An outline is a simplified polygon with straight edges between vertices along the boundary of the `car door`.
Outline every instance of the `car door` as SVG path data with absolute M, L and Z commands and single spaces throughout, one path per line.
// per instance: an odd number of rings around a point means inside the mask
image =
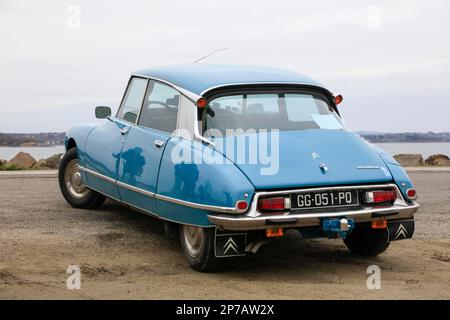
M 116 116 L 110 118 L 103 124 L 98 126 L 91 131 L 86 142 L 85 149 L 86 167 L 88 170 L 88 183 L 89 187 L 116 199 L 120 200 L 120 196 L 116 182 L 119 170 L 121 154 L 126 137 L 132 126 L 136 123 L 142 103 L 144 98 L 148 80 L 143 78 L 136 77 L 132 77 L 129 82 L 119 110 Z
M 171 138 L 172 133 L 176 129 L 178 112 L 178 108 L 180 100 L 180 92 L 169 86 L 158 81 L 150 80 L 137 124 L 128 132 L 121 155 L 119 175 L 117 183 L 122 201 L 141 209 L 155 213 L 156 203 L 154 196 L 157 190 L 157 185 L 159 169 L 161 160 L 167 140 Z

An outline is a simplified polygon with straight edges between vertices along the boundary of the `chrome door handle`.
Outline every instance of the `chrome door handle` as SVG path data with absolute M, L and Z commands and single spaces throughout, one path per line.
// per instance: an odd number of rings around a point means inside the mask
M 120 131 L 122 135 L 124 135 L 128 132 L 128 128 L 127 127 L 123 127 Z
M 159 140 L 155 140 L 154 143 L 155 147 L 159 149 L 164 145 L 164 141 Z

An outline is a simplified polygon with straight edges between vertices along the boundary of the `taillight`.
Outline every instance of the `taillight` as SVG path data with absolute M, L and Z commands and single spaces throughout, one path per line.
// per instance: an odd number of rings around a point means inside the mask
M 260 199 L 258 202 L 258 210 L 263 211 L 280 211 L 285 210 L 290 208 L 290 199 L 287 197 L 276 197 L 274 198 L 268 198 Z
M 415 200 L 417 198 L 417 194 L 415 189 L 413 188 L 409 189 L 407 189 L 406 193 L 407 197 L 411 200 Z
M 237 207 L 239 210 L 243 210 L 247 209 L 247 202 L 243 200 L 241 200 L 237 202 Z
M 382 203 L 389 202 L 393 203 L 396 200 L 397 196 L 396 192 L 392 190 L 384 190 L 382 191 L 370 191 L 366 192 L 366 203 Z

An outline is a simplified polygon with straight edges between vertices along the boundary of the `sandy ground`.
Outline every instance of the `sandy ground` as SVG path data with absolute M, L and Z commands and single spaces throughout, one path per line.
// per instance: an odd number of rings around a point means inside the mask
M 416 185 L 422 207 L 416 217 L 416 233 L 413 240 L 393 242 L 388 251 L 376 258 L 359 258 L 351 255 L 340 240 L 301 240 L 293 233 L 262 248 L 256 255 L 237 260 L 228 260 L 222 271 L 214 274 L 199 273 L 190 269 L 184 259 L 178 240 L 165 237 L 162 222 L 129 210 L 113 202 L 107 202 L 100 210 L 92 211 L 73 209 L 64 201 L 58 189 L 56 177 L 52 174 L 28 175 L 0 175 L 0 299 L 87 298 L 137 299 L 141 298 L 158 299 L 309 299 L 318 298 L 337 299 L 341 298 L 450 299 L 450 172 L 428 172 L 412 171 L 410 175 Z M 66 270 L 69 265 L 78 265 L 81 269 L 81 290 L 66 289 Z M 378 265 L 381 269 L 381 289 L 369 290 L 366 285 L 368 265 Z

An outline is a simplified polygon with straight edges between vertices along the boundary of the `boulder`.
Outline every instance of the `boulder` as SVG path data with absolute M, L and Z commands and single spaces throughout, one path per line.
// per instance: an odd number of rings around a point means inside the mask
M 427 165 L 438 166 L 450 166 L 450 158 L 447 156 L 443 154 L 435 154 L 437 155 L 432 155 L 428 157 L 425 161 L 425 162 Z
M 45 159 L 40 159 L 42 160 L 36 161 L 38 162 L 33 165 L 32 169 L 37 170 L 46 170 L 50 169 L 47 164 L 47 163 Z
M 399 154 L 394 156 L 394 158 L 403 166 L 420 166 L 424 165 L 424 163 L 422 155 L 418 154 Z
M 19 152 L 16 156 L 6 163 L 5 167 L 13 169 L 28 169 L 32 168 L 35 163 L 36 165 L 36 161 L 30 154 L 22 152 Z
M 59 167 L 60 161 L 63 154 L 61 153 L 57 154 L 56 154 L 46 159 L 46 161 L 48 168 L 53 169 L 58 169 Z

